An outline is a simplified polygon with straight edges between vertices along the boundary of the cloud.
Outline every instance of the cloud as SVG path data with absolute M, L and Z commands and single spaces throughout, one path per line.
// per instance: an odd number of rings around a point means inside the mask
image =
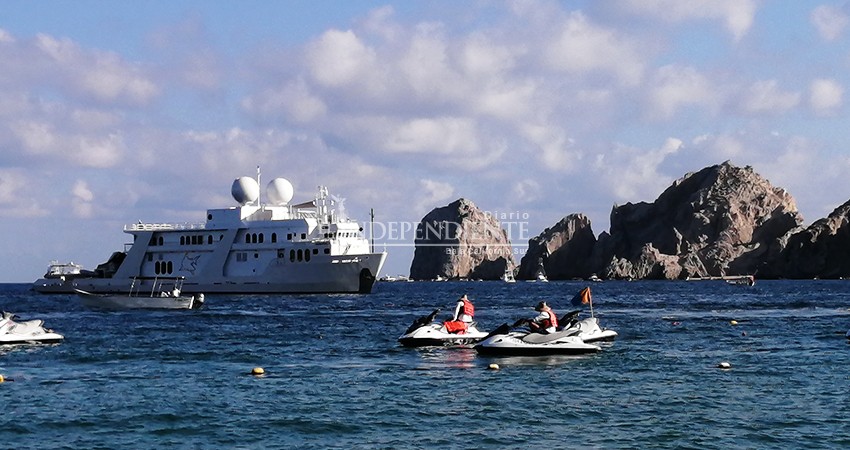
M 688 106 L 697 106 L 706 107 L 712 110 L 716 108 L 719 101 L 719 96 L 710 79 L 700 73 L 695 68 L 676 65 L 667 65 L 658 69 L 648 87 L 649 91 L 648 98 L 648 108 L 647 115 L 657 119 L 671 119 L 682 108 Z
M 39 204 L 39 200 L 37 196 L 42 190 L 32 178 L 21 170 L 0 168 L 0 217 L 24 219 L 28 218 L 45 217 L 49 212 Z
M 94 195 L 84 180 L 77 180 L 72 187 L 72 201 L 71 199 L 72 210 L 75 216 L 81 218 L 90 218 L 93 214 L 93 207 L 92 202 L 94 199 Z
M 799 104 L 801 95 L 794 92 L 783 92 L 781 91 L 777 80 L 760 80 L 750 85 L 748 89 L 744 94 L 742 101 L 742 107 L 744 111 L 748 113 L 759 114 L 780 115 L 794 108 Z
M 420 179 L 419 184 L 418 200 L 415 204 L 414 209 L 418 216 L 422 216 L 433 209 L 452 199 L 454 195 L 454 187 L 447 183 L 429 179 Z
M 559 30 L 554 30 L 552 40 L 546 43 L 545 59 L 552 68 L 563 72 L 590 75 L 597 73 L 610 73 L 620 82 L 626 85 L 634 85 L 641 80 L 644 70 L 644 64 L 640 56 L 639 47 L 625 36 L 618 33 L 613 29 L 593 25 L 586 16 L 580 12 L 572 12 Z
M 816 115 L 825 116 L 834 114 L 843 104 L 843 95 L 844 89 L 839 82 L 833 79 L 815 79 L 810 86 L 810 106 Z
M 599 155 L 593 166 L 604 178 L 603 183 L 618 201 L 636 201 L 636 199 L 655 199 L 671 181 L 673 177 L 660 174 L 659 166 L 670 156 L 677 154 L 683 147 L 683 142 L 679 139 L 670 137 L 666 139 L 660 148 L 643 151 L 637 148 L 618 145 L 609 157 Z
M 758 3 L 754 0 L 694 0 L 685 2 L 677 0 L 623 0 L 614 5 L 638 14 L 676 23 L 695 20 L 720 20 L 736 40 L 740 40 L 750 29 L 755 18 Z
M 375 52 L 361 41 L 353 31 L 328 30 L 319 39 L 308 46 L 307 51 L 307 60 L 312 78 L 322 85 L 333 87 L 355 84 L 369 75 L 369 70 L 374 64 L 376 57 Z
M 810 21 L 824 40 L 829 41 L 834 41 L 840 38 L 847 26 L 850 22 L 850 18 L 843 8 L 830 5 L 821 5 L 812 10 L 810 17 Z

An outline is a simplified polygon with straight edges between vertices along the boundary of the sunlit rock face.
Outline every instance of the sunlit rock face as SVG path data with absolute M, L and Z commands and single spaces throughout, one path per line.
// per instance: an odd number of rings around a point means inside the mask
M 414 256 L 410 271 L 410 277 L 415 280 L 429 280 L 438 278 L 455 279 L 466 278 L 471 279 L 494 280 L 500 279 L 507 270 L 513 271 L 515 266 L 511 245 L 506 232 L 495 217 L 482 211 L 471 201 L 462 198 L 444 207 L 434 209 L 423 218 L 417 227 Z
M 610 240 L 603 258 L 609 262 L 602 271 L 608 278 L 635 278 L 668 279 L 695 277 L 753 274 L 763 267 L 767 258 L 771 257 L 771 247 L 788 232 L 798 227 L 803 220 L 791 195 L 783 189 L 773 186 L 750 167 L 738 167 L 726 162 L 686 175 L 675 182 L 652 203 L 628 204 L 613 208 L 611 218 Z

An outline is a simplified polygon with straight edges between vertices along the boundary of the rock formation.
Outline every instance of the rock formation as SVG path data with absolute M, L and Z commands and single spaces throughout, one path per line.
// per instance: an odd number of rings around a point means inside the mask
M 678 278 L 752 274 L 759 269 L 774 242 L 802 223 L 802 217 L 797 210 L 793 197 L 783 189 L 774 187 L 749 167 L 737 167 L 727 162 L 684 176 L 667 189 L 652 203 L 628 204 L 612 209 L 610 239 L 605 239 L 606 248 L 599 251 L 608 264 L 603 270 L 608 278 Z
M 493 280 L 501 278 L 507 269 L 513 271 L 515 266 L 511 244 L 506 233 L 495 218 L 476 207 L 471 201 L 461 198 L 446 206 L 432 210 L 421 221 L 417 227 L 414 255 L 410 271 L 410 278 L 416 280 L 428 280 L 440 277 L 451 279 L 463 278 Z
M 529 240 L 527 252 L 521 261 L 517 279 L 534 279 L 541 263 L 549 280 L 558 280 L 589 277 L 593 273 L 596 266 L 590 258 L 596 243 L 596 239 L 591 227 L 590 221 L 584 214 L 572 214 L 562 219 L 552 227 L 545 230 L 539 235 Z
M 805 229 L 786 235 L 780 242 L 781 249 L 776 257 L 766 262 L 764 270 L 759 275 L 763 277 L 804 279 L 809 278 L 840 278 L 850 276 L 850 206 L 850 200 L 834 210 L 827 218 L 820 219 Z
M 783 242 L 802 222 L 793 197 L 784 190 L 773 186 L 749 167 L 741 168 L 726 162 L 686 175 L 675 182 L 653 202 L 630 203 L 612 208 L 610 231 L 602 233 L 597 240 L 593 240 L 590 222 L 582 215 L 571 215 L 529 242 L 529 250 L 521 265 L 520 278 L 528 278 L 541 259 L 550 278 L 588 277 L 595 272 L 604 278 L 625 279 L 680 279 L 695 277 L 754 274 L 783 252 Z

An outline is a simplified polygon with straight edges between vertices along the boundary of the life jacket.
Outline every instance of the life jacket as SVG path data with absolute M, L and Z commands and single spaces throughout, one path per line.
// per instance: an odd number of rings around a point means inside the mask
M 463 300 L 463 314 L 465 314 L 471 317 L 474 317 L 474 305 L 468 300 Z
M 541 328 L 547 329 L 551 327 L 558 328 L 558 320 L 556 315 L 549 307 L 543 311 L 549 316 L 548 319 L 544 319 L 541 324 Z

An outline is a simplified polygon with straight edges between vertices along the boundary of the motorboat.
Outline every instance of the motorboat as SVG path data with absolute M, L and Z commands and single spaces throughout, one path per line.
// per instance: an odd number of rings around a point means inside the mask
M 260 195 L 260 169 L 255 178 L 241 177 L 234 180 L 230 190 L 236 206 L 206 210 L 204 222 L 176 223 L 139 222 L 124 226 L 124 232 L 132 236 L 132 240 L 87 275 L 75 276 L 72 284 L 57 279 L 43 278 L 32 284 L 35 291 L 46 293 L 74 293 L 74 289 L 99 294 L 127 294 L 130 281 L 138 277 L 179 276 L 185 277 L 184 292 L 189 293 L 266 294 L 318 293 L 370 293 L 387 255 L 386 251 L 375 251 L 359 222 L 347 216 L 343 198 L 331 195 L 327 187 L 321 185 L 313 199 L 302 202 L 292 202 L 294 191 L 292 184 L 284 178 L 274 178 L 266 187 L 264 199 Z
M 408 347 L 439 346 L 454 346 L 474 344 L 487 336 L 487 332 L 478 330 L 476 323 L 467 324 L 465 330 L 462 328 L 455 330 L 453 326 L 456 321 L 434 322 L 441 309 L 436 308 L 431 314 L 417 318 L 398 339 L 401 345 Z
M 529 328 L 521 326 L 524 319 L 513 325 L 504 324 L 492 332 L 484 339 L 473 347 L 481 355 L 512 356 L 578 355 L 599 352 L 602 348 L 594 344 L 585 342 L 578 336 L 574 330 L 566 330 L 549 333 L 532 332 Z
M 74 280 L 78 278 L 94 276 L 94 272 L 89 270 L 85 270 L 82 265 L 72 262 L 61 262 L 54 260 L 49 263 L 48 269 L 44 276 L 33 283 L 33 289 L 43 293 L 66 293 L 73 289 L 72 286 Z
M 43 320 L 38 319 L 18 322 L 14 319 L 18 318 L 13 313 L 3 312 L 0 318 L 0 345 L 22 344 L 45 343 L 57 343 L 64 340 L 64 336 L 44 327 Z
M 183 281 L 183 277 L 171 278 L 165 277 L 152 280 L 134 279 L 128 294 L 101 294 L 89 292 L 81 289 L 75 289 L 75 293 L 81 298 L 82 305 L 90 308 L 115 310 L 132 309 L 196 309 L 203 306 L 205 299 L 203 293 L 189 294 L 183 294 L 181 290 Z

